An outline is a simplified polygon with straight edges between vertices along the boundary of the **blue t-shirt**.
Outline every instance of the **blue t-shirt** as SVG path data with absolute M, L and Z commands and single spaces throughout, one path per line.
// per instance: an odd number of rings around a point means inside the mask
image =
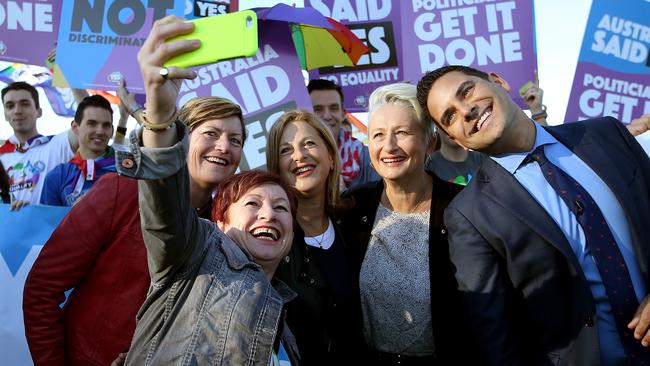
M 56 166 L 46 176 L 40 203 L 44 205 L 61 206 L 73 206 L 93 185 L 103 175 L 109 172 L 115 172 L 115 168 L 114 164 L 104 168 L 95 170 L 96 180 L 85 180 L 81 193 L 75 193 L 74 191 L 77 180 L 81 170 L 73 163 L 67 162 Z

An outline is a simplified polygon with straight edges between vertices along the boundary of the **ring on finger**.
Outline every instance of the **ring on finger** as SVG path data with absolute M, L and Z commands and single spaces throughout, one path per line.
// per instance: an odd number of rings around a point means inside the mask
M 159 75 L 165 80 L 167 80 L 169 75 L 169 69 L 166 67 L 162 67 L 159 71 Z

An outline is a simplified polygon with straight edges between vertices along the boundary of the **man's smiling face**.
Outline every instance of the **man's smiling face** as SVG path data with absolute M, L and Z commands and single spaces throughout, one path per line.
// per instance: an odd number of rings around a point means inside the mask
M 456 71 L 451 71 L 437 79 L 433 84 L 427 98 L 428 111 L 432 117 L 449 136 L 454 141 L 465 148 L 493 154 L 506 153 L 511 142 L 508 137 L 508 131 L 512 129 L 519 109 L 508 94 L 509 85 L 496 74 L 490 74 L 490 80 Z

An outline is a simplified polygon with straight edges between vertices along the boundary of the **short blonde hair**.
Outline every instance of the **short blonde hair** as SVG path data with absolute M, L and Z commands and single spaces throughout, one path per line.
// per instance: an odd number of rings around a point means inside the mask
M 292 110 L 284 113 L 273 125 L 268 135 L 266 149 L 267 171 L 282 176 L 279 165 L 280 157 L 279 151 L 282 135 L 288 125 L 293 122 L 301 122 L 306 123 L 317 131 L 320 136 L 325 143 L 333 163 L 332 169 L 329 173 L 326 186 L 326 212 L 330 215 L 334 215 L 335 211 L 341 207 L 340 190 L 339 186 L 340 182 L 340 161 L 337 144 L 329 128 L 312 113 L 305 110 Z
M 180 109 L 178 118 L 187 125 L 189 132 L 191 132 L 202 123 L 214 119 L 222 119 L 234 116 L 240 120 L 242 131 L 242 146 L 247 134 L 245 127 L 242 110 L 240 106 L 226 98 L 210 96 L 208 97 L 198 97 L 190 100 Z
M 407 83 L 395 83 L 382 86 L 374 90 L 369 99 L 368 118 L 369 122 L 373 113 L 383 106 L 388 105 L 400 106 L 413 111 L 415 117 L 417 122 L 420 126 L 424 135 L 427 144 L 431 143 L 434 135 L 433 125 L 424 114 L 417 99 L 417 89 L 414 85 Z

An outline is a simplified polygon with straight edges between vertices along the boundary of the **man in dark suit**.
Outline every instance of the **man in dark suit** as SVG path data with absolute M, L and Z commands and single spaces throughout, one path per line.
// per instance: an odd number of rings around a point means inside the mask
M 481 352 L 492 365 L 536 365 L 540 364 L 591 365 L 650 364 L 650 345 L 648 293 L 650 258 L 650 160 L 622 124 L 613 118 L 603 118 L 552 127 L 543 127 L 533 122 L 509 97 L 509 84 L 498 75 L 460 66 L 447 66 L 426 74 L 418 84 L 418 101 L 436 124 L 461 146 L 488 154 L 473 180 L 446 209 L 445 222 L 449 231 L 450 253 L 471 327 L 466 333 L 474 338 Z

